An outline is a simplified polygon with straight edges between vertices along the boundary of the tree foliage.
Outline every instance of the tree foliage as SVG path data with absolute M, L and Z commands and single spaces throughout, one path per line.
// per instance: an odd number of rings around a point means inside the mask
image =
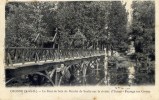
M 81 33 L 86 39 L 84 46 L 85 44 L 88 48 L 94 44 L 99 48 L 100 43 L 109 45 L 108 47 L 116 48 L 117 50 L 121 49 L 126 48 L 127 44 L 125 42 L 128 37 L 126 30 L 127 18 L 127 14 L 124 3 L 123 5 L 121 1 L 84 1 L 86 2 L 80 1 L 70 1 L 66 2 L 57 2 L 59 3 L 51 2 L 38 2 L 18 3 L 20 2 L 8 3 L 6 6 L 6 13 L 6 36 L 7 40 L 6 41 L 6 45 L 11 46 L 38 46 L 42 44 L 42 42 L 46 42 L 51 41 L 55 34 L 55 29 L 58 29 L 58 41 L 61 48 L 67 48 L 73 46 L 71 45 L 72 41 L 69 37 L 73 36 L 77 31 L 79 29 Z
M 11 2 L 6 5 L 6 39 L 7 37 L 6 44 L 7 46 L 11 46 L 28 47 L 32 47 L 32 46 L 36 47 L 40 45 L 43 42 L 50 40 L 50 37 L 48 33 L 47 34 L 48 28 L 48 26 L 46 21 L 45 20 L 46 15 L 45 10 L 49 11 L 48 6 L 54 7 L 48 3 L 40 2 L 22 3 L 16 2 Z
M 128 21 L 127 17 L 128 13 L 127 13 L 125 8 L 125 4 L 121 4 L 123 3 L 119 1 L 112 1 L 111 6 L 111 8 L 109 12 L 108 23 L 108 30 L 110 33 L 109 32 L 110 36 L 110 41 L 108 42 L 110 42 L 112 47 L 111 48 L 111 49 L 115 49 L 119 51 L 123 51 L 124 49 L 124 51 L 128 48 L 127 39 L 128 41 L 127 26 L 127 19 Z
M 66 36 L 67 38 L 67 35 L 71 35 L 76 33 L 77 29 L 80 29 L 81 31 L 86 37 L 90 44 L 95 43 L 96 43 L 102 40 L 103 41 L 102 43 L 110 42 L 108 43 L 112 46 L 119 48 L 119 46 L 121 47 L 127 38 L 128 38 L 126 32 L 127 17 L 127 13 L 124 5 L 120 1 L 108 2 L 94 2 L 88 1 L 90 2 L 60 2 L 59 5 L 60 7 L 57 12 L 57 21 L 58 19 L 57 25 Z M 108 27 L 108 29 L 105 28 Z M 107 36 L 110 35 L 109 37 Z M 109 40 L 107 39 L 110 38 Z
M 133 39 L 135 43 L 135 48 L 137 53 L 144 54 L 145 56 L 147 55 L 152 59 L 154 59 L 155 53 L 155 5 L 154 1 L 134 1 L 132 6 L 133 10 L 133 18 L 132 27 L 132 31 L 131 35 L 133 36 Z

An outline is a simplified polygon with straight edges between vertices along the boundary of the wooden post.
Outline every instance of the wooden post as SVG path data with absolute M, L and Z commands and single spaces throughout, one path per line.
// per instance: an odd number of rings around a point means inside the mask
M 26 63 L 25 62 L 25 55 L 24 57 L 25 53 L 24 55 L 25 49 L 22 49 L 22 64 Z
M 50 74 L 49 76 L 52 80 L 55 70 L 56 69 L 53 69 Z
M 83 78 L 83 82 L 82 80 L 83 85 L 86 85 L 86 74 L 87 68 L 84 63 L 83 61 L 81 65 L 83 77 L 82 75 Z
M 13 64 L 10 54 L 8 52 L 8 55 L 9 65 L 13 66 Z
M 15 49 L 15 53 L 14 60 L 15 62 L 13 63 L 15 63 L 19 62 L 17 60 L 17 49 Z
M 35 53 L 36 57 L 35 63 L 39 62 L 40 60 L 38 55 L 36 51 L 36 55 Z
M 105 78 L 104 83 L 108 85 L 109 84 L 108 79 L 108 70 L 107 72 L 108 68 L 107 70 L 108 66 L 108 59 L 107 50 L 108 49 L 104 48 L 105 53 L 104 66 Z
M 58 73 L 56 68 L 55 79 L 55 84 L 57 87 L 58 81 L 57 83 L 58 79 L 58 75 L 57 77 Z
M 52 42 L 54 42 L 58 32 L 58 31 L 57 27 L 55 31 L 56 32 L 52 40 Z
M 58 86 L 60 80 L 59 77 L 60 79 L 59 72 L 63 71 L 62 72 L 63 75 L 65 73 L 63 69 L 64 69 L 64 65 L 62 63 L 61 66 L 56 68 L 55 79 L 55 85 Z
M 96 74 L 97 81 L 99 78 L 99 71 L 98 73 L 99 69 L 99 65 L 97 61 L 97 65 Z
M 128 83 L 129 85 L 133 85 L 133 82 L 135 77 L 134 76 L 135 72 L 134 65 L 130 62 L 129 61 L 130 66 L 128 68 L 128 73 L 129 71 L 128 76 Z
M 54 72 L 54 68 L 51 73 L 52 75 L 52 77 L 46 69 L 45 72 L 48 79 L 51 83 L 53 86 L 54 84 L 54 83 L 52 79 L 53 74 Z

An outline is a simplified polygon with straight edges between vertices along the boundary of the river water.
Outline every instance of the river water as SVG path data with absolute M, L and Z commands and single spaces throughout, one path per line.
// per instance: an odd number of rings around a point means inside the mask
M 136 68 L 140 68 L 135 62 L 131 60 L 127 57 L 118 56 L 116 57 L 109 58 L 109 64 L 108 62 L 108 58 L 104 58 L 106 59 L 103 61 L 101 60 L 98 64 L 98 69 L 97 66 L 87 67 L 86 73 L 84 76 L 83 73 L 79 70 L 75 70 L 77 71 L 73 74 L 68 74 L 69 77 L 71 75 L 70 80 L 66 80 L 65 77 L 61 78 L 60 79 L 61 74 L 59 72 L 58 78 L 60 82 L 58 85 L 67 86 L 93 86 L 97 85 L 102 86 L 112 85 L 110 86 L 121 85 L 125 85 L 123 86 L 130 85 L 154 85 L 155 83 L 155 76 L 154 69 L 147 69 L 146 67 L 146 70 L 139 70 Z M 19 83 L 14 83 L 7 86 L 32 86 L 32 83 L 29 82 L 31 81 L 25 80 L 25 82 Z M 45 84 L 40 84 L 40 86 L 51 86 L 50 82 L 48 80 L 43 83 Z
M 155 76 L 154 73 L 143 73 L 139 72 L 136 68 L 138 67 L 135 62 L 126 57 L 119 57 L 118 55 L 116 62 L 115 60 L 110 63 L 106 63 L 102 62 L 99 64 L 99 67 L 97 71 L 96 68 L 97 67 L 87 69 L 87 75 L 84 77 L 81 76 L 83 75 L 76 76 L 77 79 L 70 84 L 73 86 L 78 86 L 99 85 L 105 86 L 109 85 L 113 86 L 114 85 L 125 85 L 123 86 L 130 85 L 154 85 L 155 81 L 154 80 Z M 108 64 L 108 66 L 104 65 L 107 64 Z M 65 85 L 67 84 L 62 84 Z
M 116 62 L 108 64 L 107 68 L 105 65 L 107 63 L 102 62 L 99 64 L 99 68 L 97 69 L 96 67 L 92 68 L 90 66 L 87 70 L 87 73 L 85 77 L 82 76 L 82 74 L 76 75 L 75 76 L 76 78 L 72 81 L 70 85 L 74 86 L 78 86 L 95 85 L 128 85 L 133 84 L 133 81 L 135 77 L 134 76 L 135 73 L 134 68 L 135 67 L 131 66 L 130 65 L 127 61 L 123 61 L 117 64 Z M 62 82 L 64 83 L 60 85 L 68 85 L 67 82 Z

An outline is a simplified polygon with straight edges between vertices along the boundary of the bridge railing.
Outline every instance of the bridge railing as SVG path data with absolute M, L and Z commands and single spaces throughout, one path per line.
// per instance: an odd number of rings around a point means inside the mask
M 64 59 L 71 59 L 78 58 L 95 56 L 99 55 L 104 54 L 104 50 L 95 50 L 73 49 L 65 49 L 61 50 L 49 48 L 35 48 L 19 47 L 8 47 L 10 48 L 6 48 L 5 53 L 5 61 L 6 65 L 12 65 L 18 63 L 26 64 L 24 63 L 29 62 L 34 62 L 36 63 L 40 61 L 45 61 L 50 60 L 54 61 Z

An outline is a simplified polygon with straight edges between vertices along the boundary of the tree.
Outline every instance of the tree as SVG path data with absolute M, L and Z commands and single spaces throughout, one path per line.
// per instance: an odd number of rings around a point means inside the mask
M 37 47 L 42 46 L 42 42 L 50 41 L 52 37 L 50 37 L 50 34 L 47 34 L 48 27 L 46 22 L 48 22 L 45 18 L 46 14 L 45 13 L 46 9 L 55 7 L 53 6 L 55 5 L 49 3 L 43 2 L 33 2 L 27 3 L 11 2 L 6 5 L 6 16 L 7 14 L 6 21 L 6 40 L 6 44 L 7 46 L 20 47 Z M 50 11 L 48 10 L 47 10 L 48 12 Z
M 69 41 L 70 43 L 69 39 L 63 37 L 65 37 L 75 34 L 77 31 L 77 29 L 81 29 L 80 30 L 87 39 L 89 42 L 88 44 L 91 44 L 100 40 L 99 37 L 100 34 L 105 34 L 104 31 L 105 25 L 107 22 L 107 17 L 108 11 L 107 9 L 109 5 L 109 2 L 91 2 L 93 1 L 85 2 L 81 2 L 77 1 L 79 2 L 59 2 L 57 12 L 57 25 L 60 30 L 61 36 L 62 39 L 60 39 L 66 42 L 64 43 L 70 44 Z
M 73 2 L 74 1 L 69 1 L 67 2 L 57 2 L 59 3 L 44 2 L 16 3 L 9 3 L 5 6 L 10 8 L 11 9 L 13 5 L 13 12 L 7 12 L 7 16 L 6 20 L 7 24 L 7 30 L 6 28 L 7 36 L 5 37 L 9 38 L 6 43 L 12 46 L 28 46 L 26 47 L 32 46 L 36 47 L 42 45 L 42 42 L 46 42 L 52 40 L 55 34 L 55 30 L 57 27 L 58 31 L 58 37 L 59 37 L 58 41 L 61 48 L 67 48 L 70 46 L 72 41 L 67 37 L 73 36 L 76 33 L 79 28 L 81 30 L 79 31 L 83 34 L 87 41 L 87 48 L 94 46 L 94 48 L 99 48 L 101 44 L 111 44 L 112 48 L 119 48 L 117 49 L 125 48 L 126 46 L 125 42 L 127 37 L 126 30 L 127 18 L 127 14 L 125 9 L 125 5 L 121 4 L 123 3 L 119 1 L 89 1 L 83 2 L 79 1 Z M 11 37 L 14 36 L 14 38 Z
M 120 1 L 112 1 L 111 3 L 110 12 L 109 10 L 108 30 L 110 33 L 109 32 L 110 37 L 109 41 L 110 43 L 111 49 L 116 49 L 117 51 L 126 50 L 128 46 L 127 42 L 128 38 L 127 29 L 127 17 L 128 13 L 127 13 L 125 8 L 125 4 L 121 4 L 123 3 Z
M 133 39 L 135 43 L 135 46 L 136 52 L 142 54 L 146 56 L 148 55 L 152 60 L 154 60 L 155 54 L 155 5 L 154 1 L 134 1 L 132 6 L 133 10 L 133 16 L 132 31 L 131 35 L 133 36 Z

